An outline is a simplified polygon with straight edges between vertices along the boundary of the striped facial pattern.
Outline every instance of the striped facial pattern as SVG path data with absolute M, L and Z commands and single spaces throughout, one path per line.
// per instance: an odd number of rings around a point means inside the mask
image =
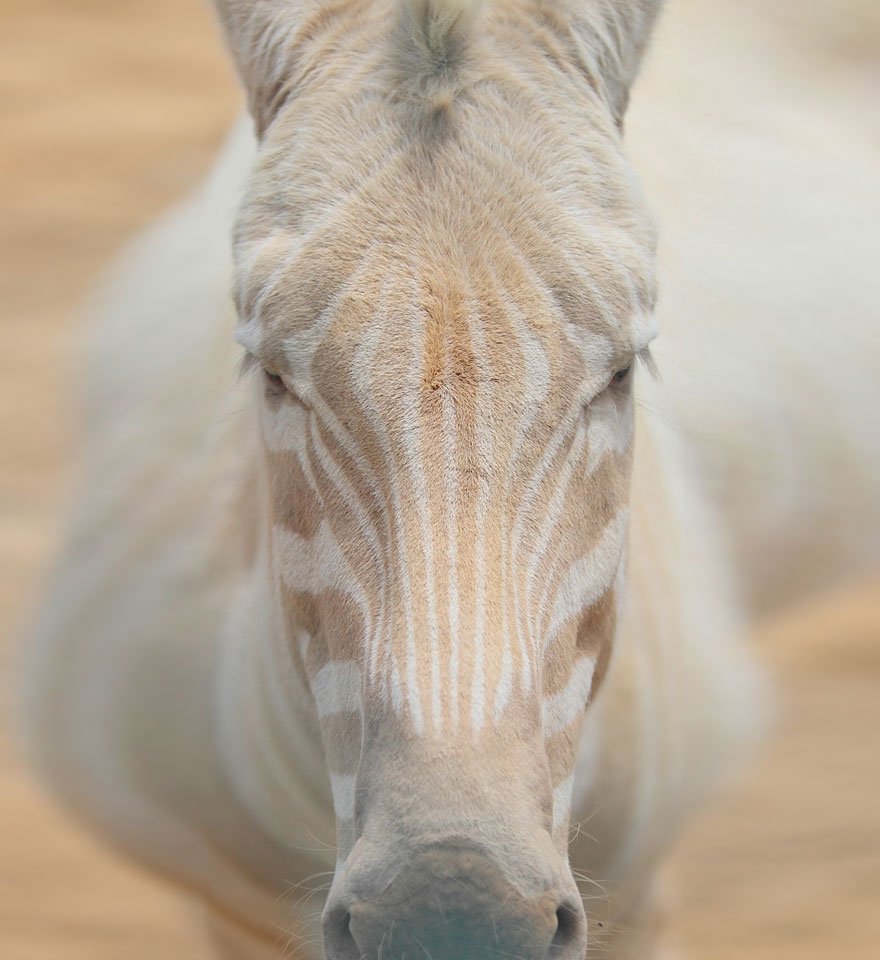
M 363 753 L 363 724 L 390 723 L 402 737 L 473 747 L 514 737 L 545 744 L 552 826 L 565 832 L 573 751 L 586 703 L 607 662 L 614 627 L 616 593 L 627 528 L 627 493 L 633 423 L 631 383 L 636 324 L 579 324 L 566 318 L 549 291 L 523 260 L 505 263 L 506 285 L 488 263 L 473 262 L 467 271 L 443 273 L 408 263 L 392 278 L 382 271 L 383 258 L 367 250 L 359 267 L 335 288 L 310 321 L 297 330 L 283 317 L 243 326 L 241 337 L 256 355 L 273 343 L 258 372 L 271 519 L 272 566 L 295 659 L 309 679 L 324 735 L 343 849 L 355 839 L 355 784 Z M 303 262 L 296 257 L 273 282 L 294 285 Z
M 307 87 L 273 123 L 263 142 L 236 234 L 238 336 L 257 374 L 269 509 L 271 564 L 288 647 L 312 690 L 332 786 L 342 860 L 385 802 L 385 823 L 404 821 L 407 815 L 377 796 L 416 791 L 441 767 L 449 776 L 432 785 L 427 807 L 441 797 L 451 823 L 456 804 L 521 806 L 565 849 L 574 753 L 584 711 L 609 662 L 622 577 L 633 427 L 633 363 L 653 336 L 653 233 L 620 150 L 617 132 L 591 99 L 569 103 L 561 89 L 555 126 L 545 117 L 552 87 L 529 108 L 522 76 L 483 89 L 481 107 L 462 100 L 457 133 L 433 142 L 427 158 L 422 133 L 388 122 L 388 98 L 363 94 L 374 77 L 367 52 L 349 61 L 356 78 L 335 100 L 319 84 L 311 100 Z M 592 113 L 601 131 L 586 142 L 581 116 Z

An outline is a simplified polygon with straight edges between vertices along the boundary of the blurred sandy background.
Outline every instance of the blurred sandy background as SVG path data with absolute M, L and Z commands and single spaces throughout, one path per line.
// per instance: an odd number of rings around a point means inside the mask
M 0 6 L 0 325 L 0 403 L 3 455 L 0 459 L 0 649 L 4 676 L 13 666 L 12 640 L 20 630 L 51 550 L 65 483 L 76 307 L 104 261 L 131 230 L 187 187 L 204 170 L 239 101 L 206 3 L 195 0 L 4 0 Z M 780 680 L 780 718 L 777 731 L 744 783 L 690 830 L 677 858 L 679 911 L 674 922 L 689 955 L 717 960 L 873 960 L 880 955 L 880 580 L 874 578 L 765 626 L 756 639 Z M 14 960 L 146 960 L 156 956 L 206 958 L 197 921 L 176 895 L 107 854 L 48 804 L 26 778 L 7 738 L 0 741 L 0 956 Z M 743 0 L 766 11 L 767 19 L 825 73 L 843 111 L 854 107 L 847 91 L 879 72 L 880 4 L 873 0 Z

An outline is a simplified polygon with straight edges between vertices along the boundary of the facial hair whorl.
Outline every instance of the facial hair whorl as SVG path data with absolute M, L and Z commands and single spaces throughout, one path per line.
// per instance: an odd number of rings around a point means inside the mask
M 406 89 L 418 104 L 416 119 L 421 124 L 427 121 L 426 130 L 438 133 L 449 129 L 453 104 L 462 82 L 460 67 L 476 19 L 483 5 L 483 0 L 396 0 L 399 9 L 398 30 L 402 89 Z
M 442 71 L 453 66 L 466 40 L 473 22 L 483 5 L 483 0 L 399 0 L 404 43 L 411 45 L 411 49 L 422 59 L 422 67 L 434 71 Z

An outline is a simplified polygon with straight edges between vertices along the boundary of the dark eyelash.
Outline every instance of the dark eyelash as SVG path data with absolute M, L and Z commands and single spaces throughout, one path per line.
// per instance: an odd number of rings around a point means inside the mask
M 264 376 L 269 383 L 279 389 L 286 389 L 284 381 L 282 377 L 266 368 L 257 357 L 248 353 L 243 358 L 239 370 L 239 379 L 243 380 L 254 376 L 260 373 Z
M 261 369 L 261 365 L 258 359 L 253 355 L 249 353 L 245 353 L 239 366 L 238 377 L 242 381 L 254 376 L 257 371 Z
M 649 348 L 645 347 L 636 354 L 635 361 L 645 367 L 652 380 L 660 380 L 660 372 L 655 360 Z
M 636 354 L 628 365 L 618 370 L 612 375 L 608 385 L 621 385 L 629 380 L 636 366 L 640 364 L 644 365 L 652 379 L 659 379 L 659 372 L 655 362 L 648 348 L 644 348 Z

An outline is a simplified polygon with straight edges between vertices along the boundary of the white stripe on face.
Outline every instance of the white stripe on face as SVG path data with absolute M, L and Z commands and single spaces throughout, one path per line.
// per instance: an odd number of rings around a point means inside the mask
M 351 597 L 361 611 L 366 624 L 370 623 L 370 607 L 361 582 L 354 574 L 328 524 L 323 520 L 314 538 L 305 538 L 279 525 L 273 526 L 273 548 L 279 573 L 284 584 L 294 590 L 318 593 L 327 588 L 335 589 Z
M 550 392 L 551 376 L 549 359 L 538 338 L 528 324 L 519 308 L 514 306 L 511 315 L 512 331 L 522 354 L 527 382 L 530 386 L 528 402 L 524 404 L 505 478 L 505 498 L 510 499 L 515 473 L 520 461 L 530 430 Z M 522 687 L 527 691 L 531 689 L 533 678 L 529 648 L 518 620 L 513 625 L 519 653 Z M 510 562 L 512 551 L 511 532 L 508 528 L 505 533 L 503 550 L 506 564 Z M 505 699 L 497 698 L 496 703 L 496 723 L 509 695 L 505 689 Z M 513 592 L 508 578 L 504 579 L 504 599 L 506 605 Z M 511 632 L 509 621 L 507 631 Z
M 460 617 L 458 583 L 459 578 L 458 527 L 459 520 L 457 463 L 458 459 L 457 420 L 455 406 L 448 392 L 444 391 L 441 397 L 444 474 L 444 489 L 447 502 L 446 515 L 446 530 L 448 563 L 447 586 L 449 637 L 450 711 L 452 730 L 457 730 L 459 725 Z M 449 344 L 444 342 L 444 364 L 447 368 L 451 362 Z
M 362 675 L 359 666 L 351 661 L 331 661 L 323 666 L 315 675 L 312 681 L 312 690 L 320 719 L 342 713 L 362 713 Z
M 568 816 L 570 811 L 573 788 L 573 776 L 570 776 L 556 787 L 553 792 L 552 823 L 554 830 L 558 828 L 565 820 Z
M 598 601 L 613 583 L 618 572 L 625 543 L 629 511 L 623 510 L 609 523 L 598 542 L 588 554 L 572 564 L 557 591 L 553 614 L 546 634 L 545 649 L 550 646 L 563 626 Z
M 588 436 L 589 449 L 587 468 L 588 475 L 593 475 L 605 456 L 611 452 L 622 454 L 631 446 L 633 425 L 631 420 L 625 418 L 621 421 L 612 399 L 606 394 L 596 398 L 591 405 L 591 413 Z
M 413 595 L 403 522 L 404 514 L 400 488 L 402 479 L 398 474 L 389 433 L 389 422 L 378 404 L 372 385 L 376 370 L 381 368 L 379 357 L 382 348 L 381 337 L 383 324 L 392 308 L 384 297 L 380 303 L 375 323 L 368 329 L 357 352 L 352 370 L 354 390 L 361 403 L 363 411 L 378 440 L 390 489 L 390 514 L 393 524 L 391 535 L 396 544 L 396 560 L 399 571 L 406 636 L 405 685 L 395 658 L 395 682 L 392 687 L 393 702 L 409 708 L 414 728 L 419 736 L 425 731 L 425 724 L 421 685 L 418 677 Z M 389 658 L 393 657 L 390 636 L 385 638 L 385 651 Z
M 543 704 L 543 731 L 545 737 L 550 737 L 564 730 L 583 716 L 591 690 L 596 661 L 591 657 L 584 657 L 577 661 L 571 673 L 568 683 L 564 689 L 546 698 Z
M 331 773 L 330 778 L 334 809 L 338 820 L 353 821 L 355 813 L 355 800 L 356 778 L 354 774 L 345 774 Z
M 403 392 L 405 403 L 402 414 L 409 427 L 404 431 L 407 467 L 414 491 L 414 500 L 419 520 L 422 559 L 425 573 L 424 586 L 428 618 L 428 635 L 431 652 L 431 719 L 436 732 L 442 731 L 443 723 L 440 666 L 441 655 L 435 579 L 434 532 L 429 515 L 429 490 L 423 457 L 423 442 L 420 409 L 422 397 L 421 368 L 425 337 L 424 324 L 419 313 L 413 310 L 410 320 L 412 359 L 409 382 Z
M 501 668 L 495 697 L 494 720 L 497 727 L 502 721 L 505 710 L 509 703 L 513 689 L 513 679 L 512 656 L 510 647 L 509 636 L 506 636 Z
M 475 508 L 475 536 L 474 553 L 476 586 L 474 628 L 474 669 L 472 681 L 471 726 L 474 733 L 479 733 L 483 726 L 486 712 L 487 682 L 485 663 L 485 635 L 487 615 L 486 603 L 487 595 L 486 527 L 490 495 L 489 483 L 484 477 L 480 477 Z M 485 339 L 485 331 L 474 311 L 468 311 L 468 329 L 473 346 L 475 364 L 478 373 L 475 391 L 475 404 L 478 410 L 485 401 L 485 384 L 491 382 L 492 370 L 489 351 Z M 478 418 L 474 425 L 475 451 L 478 462 L 487 466 L 492 463 L 495 443 L 492 430 Z

